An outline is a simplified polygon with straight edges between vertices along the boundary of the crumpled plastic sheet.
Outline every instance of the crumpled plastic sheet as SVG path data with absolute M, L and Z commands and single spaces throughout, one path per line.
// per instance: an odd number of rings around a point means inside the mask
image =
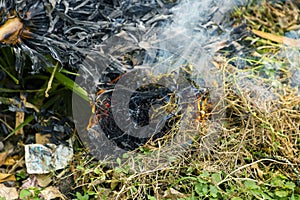
M 45 55 L 50 54 L 56 60 L 60 62 L 65 66 L 68 63 L 70 67 L 78 68 L 78 63 L 82 62 L 81 57 L 90 52 L 99 52 L 98 46 L 108 38 L 123 30 L 130 32 L 142 29 L 148 29 L 163 21 L 167 21 L 169 12 L 167 8 L 172 7 L 175 3 L 164 1 L 160 1 L 112 0 L 113 1 L 105 0 L 58 0 L 42 1 L 44 0 L 33 1 L 29 0 L 17 1 L 13 4 L 13 0 L 6 0 L 3 6 L 12 13 L 16 12 L 22 21 L 26 22 L 26 28 L 30 31 L 31 37 L 20 36 L 23 42 L 19 45 L 13 45 L 17 60 L 16 69 L 18 72 L 24 66 L 25 55 L 29 56 L 33 63 L 32 67 L 34 71 L 42 70 L 45 63 L 50 64 Z M 6 19 L 8 16 L 3 16 L 1 19 Z M 0 21 L 5 24 L 5 20 Z M 2 14 L 7 15 L 8 13 Z
M 25 145 L 25 162 L 28 174 L 44 174 L 53 171 L 65 168 L 71 160 L 73 156 L 73 150 L 72 146 L 49 144 L 27 144 L 29 145 Z

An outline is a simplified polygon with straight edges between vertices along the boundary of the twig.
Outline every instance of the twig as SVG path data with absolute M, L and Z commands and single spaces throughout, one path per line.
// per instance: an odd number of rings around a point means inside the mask
M 51 87 L 55 74 L 58 67 L 58 63 L 57 62 L 56 66 L 55 66 L 53 71 L 52 72 L 50 79 L 49 79 L 47 87 L 45 91 L 45 97 L 48 98 L 49 96 L 49 94 L 48 93 L 51 88 Z
M 16 100 L 12 98 L 0 97 L 0 101 L 2 104 L 11 105 L 19 105 L 18 101 L 16 101 Z M 30 108 L 36 110 L 34 111 L 39 112 L 39 109 L 34 105 L 26 101 L 27 102 L 23 102 L 23 104 L 26 108 Z
M 25 118 L 25 112 L 22 110 L 17 110 L 15 115 L 16 117 L 15 128 L 19 127 L 19 125 L 23 123 Z M 26 99 L 25 95 L 21 93 L 20 96 L 21 101 L 18 104 L 18 108 L 21 109 L 22 109 L 22 106 L 26 103 Z M 23 138 L 24 134 L 23 127 L 22 127 L 16 131 L 15 134 L 18 135 L 22 135 Z
M 253 29 L 252 32 L 256 35 L 265 39 L 270 40 L 274 42 L 282 44 L 293 47 L 300 47 L 300 39 L 294 39 L 283 36 L 273 35 L 275 34 L 268 33 Z
M 229 177 L 231 176 L 238 171 L 242 170 L 243 169 L 251 166 L 258 163 L 266 161 L 274 162 L 280 164 L 287 165 L 285 164 L 289 165 L 293 165 L 290 163 L 286 163 L 275 160 L 274 159 L 264 158 L 265 159 L 261 159 L 256 161 L 252 163 L 250 163 L 246 165 L 244 165 L 233 171 L 229 174 L 221 181 L 217 184 L 218 186 L 223 183 L 231 179 Z

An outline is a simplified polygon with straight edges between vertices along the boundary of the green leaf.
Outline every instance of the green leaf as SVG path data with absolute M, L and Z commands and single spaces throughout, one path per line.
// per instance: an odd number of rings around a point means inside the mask
M 84 100 L 89 101 L 89 98 L 87 92 L 85 90 L 72 80 L 60 72 L 58 71 L 56 71 L 54 77 L 63 85 L 67 88 L 71 90 L 84 99 Z M 48 67 L 46 68 L 48 72 L 52 73 L 54 69 L 53 67 Z
M 81 76 L 77 73 L 75 73 L 65 69 L 61 69 L 60 72 L 67 74 L 68 74 L 76 76 Z
M 244 200 L 242 198 L 238 197 L 235 197 L 231 198 L 231 200 Z
M 207 184 L 207 181 L 200 178 L 199 179 L 198 177 L 197 182 L 205 184 Z
M 195 192 L 200 196 L 204 196 L 203 194 L 202 187 L 203 189 L 203 184 L 199 183 L 198 182 L 195 186 Z
M 208 194 L 209 190 L 208 192 L 208 185 L 203 185 L 203 186 L 202 190 L 204 195 Z
M 32 194 L 28 189 L 23 189 L 20 191 L 20 195 L 19 195 L 21 199 L 24 199 L 33 195 Z
M 296 194 L 293 193 L 292 198 L 291 196 L 291 200 L 299 200 L 300 199 L 300 195 Z
M 287 197 L 289 193 L 287 192 L 289 191 L 280 190 L 279 191 L 275 191 L 276 196 L 283 198 L 281 197 Z
M 278 176 L 274 177 L 271 181 L 271 185 L 277 187 L 282 187 L 284 184 L 284 180 L 281 180 L 283 179 Z
M 210 175 L 207 171 L 203 171 L 201 175 L 201 177 L 209 177 Z
M 131 191 L 132 189 L 133 193 L 135 193 L 139 190 L 134 186 L 131 186 Z
M 15 134 L 15 132 L 16 132 L 22 128 L 30 123 L 34 118 L 34 117 L 35 116 L 31 115 L 27 117 L 22 123 L 17 126 L 19 127 L 17 127 L 10 133 L 9 134 L 9 135 L 4 138 L 3 141 L 7 140 L 8 138 Z
M 221 182 L 221 175 L 218 173 L 213 173 L 211 176 L 214 183 L 218 183 Z
M 194 196 L 190 196 L 192 197 L 184 198 L 180 198 L 177 200 L 198 200 L 198 198 Z
M 89 200 L 89 195 L 88 194 L 84 194 L 84 196 L 80 195 L 82 194 L 78 192 L 76 192 L 76 196 L 78 200 Z
M 248 180 L 244 182 L 244 184 L 246 188 L 251 190 L 256 189 L 257 189 L 260 187 L 256 185 L 256 182 Z
M 19 84 L 19 80 L 14 76 L 7 70 L 6 69 L 6 68 L 1 65 L 0 64 L 0 68 L 14 81 L 17 85 Z
M 150 195 L 147 196 L 149 200 L 156 200 L 156 198 Z
M 209 188 L 210 192 L 210 195 L 215 198 L 218 196 L 218 192 L 219 192 L 217 188 L 218 187 L 216 187 L 212 185 L 211 184 Z
M 123 173 L 124 171 L 124 169 L 119 167 L 115 167 L 115 171 L 118 173 Z
M 117 158 L 116 161 L 118 164 L 119 165 L 121 165 L 121 159 L 119 158 Z
M 16 179 L 18 180 L 25 179 L 27 176 L 24 170 L 20 171 L 20 172 L 16 174 Z M 0 198 L 0 200 L 1 200 L 1 199 Z
M 90 196 L 95 195 L 97 193 L 93 191 L 87 191 L 87 194 Z
M 102 171 L 97 168 L 95 168 L 94 171 L 95 174 L 99 175 L 101 172 Z
M 263 198 L 264 199 L 268 200 L 272 200 L 274 199 L 267 194 L 268 193 L 261 192 L 260 194 Z M 272 196 L 273 196 L 273 195 L 272 194 Z
M 125 158 L 123 159 L 129 158 L 129 155 L 127 153 L 123 153 L 125 154 L 122 154 L 122 158 Z
M 285 187 L 286 188 L 293 190 L 297 187 L 296 186 L 294 182 L 288 182 L 284 185 Z

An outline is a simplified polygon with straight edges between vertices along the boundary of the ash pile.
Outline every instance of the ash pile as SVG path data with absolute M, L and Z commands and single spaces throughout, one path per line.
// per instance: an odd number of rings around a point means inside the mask
M 1 46 L 12 46 L 14 47 L 18 62 L 16 67 L 19 72 L 24 62 L 25 54 L 30 56 L 33 63 L 33 69 L 36 70 L 43 68 L 43 63 L 50 61 L 44 57 L 49 53 L 56 60 L 62 63 L 65 68 L 67 63 L 72 68 L 79 69 L 78 64 L 86 54 L 93 52 L 99 52 L 108 38 L 120 34 L 124 34 L 129 35 L 136 43 L 148 35 L 154 35 L 150 33 L 158 31 L 153 29 L 160 29 L 170 18 L 170 12 L 169 8 L 177 4 L 172 1 L 163 1 L 159 0 L 147 1 L 124 0 L 120 1 L 115 0 L 111 1 L 105 0 L 80 0 L 82 1 L 68 0 L 33 1 L 25 0 L 19 1 L 11 0 L 1 2 L 1 24 L 6 26 L 1 27 Z M 10 29 L 12 23 L 16 28 Z M 121 45 L 126 47 L 126 44 Z M 110 49 L 112 47 L 105 47 Z

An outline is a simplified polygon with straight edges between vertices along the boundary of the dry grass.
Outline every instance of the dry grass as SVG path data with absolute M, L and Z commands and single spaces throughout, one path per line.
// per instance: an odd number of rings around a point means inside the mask
M 260 184 L 266 183 L 276 176 L 281 174 L 289 180 L 296 183 L 300 181 L 300 98 L 297 90 L 286 85 L 276 88 L 268 86 L 266 79 L 255 75 L 252 70 L 240 70 L 230 65 L 226 60 L 218 65 L 224 76 L 223 85 L 224 93 L 220 100 L 225 106 L 218 110 L 218 116 L 222 116 L 222 119 L 209 120 L 192 130 L 186 130 L 185 134 L 197 133 L 191 147 L 179 150 L 180 146 L 171 145 L 167 148 L 158 148 L 132 155 L 128 154 L 129 157 L 126 162 L 121 163 L 114 169 L 102 169 L 103 164 L 97 165 L 84 164 L 84 169 L 77 170 L 79 183 L 85 182 L 90 190 L 97 191 L 100 196 L 104 194 L 109 199 L 138 199 L 150 195 L 158 199 L 166 199 L 189 198 L 195 194 L 195 186 L 199 181 L 198 177 L 203 176 L 203 171 L 212 174 L 217 173 L 221 177 L 215 182 L 210 175 L 204 178 L 203 180 L 219 189 L 219 194 L 226 198 L 246 195 L 241 191 L 236 191 L 226 197 L 226 190 L 232 188 L 232 185 L 243 185 L 244 181 L 251 180 Z M 101 169 L 99 173 L 95 175 L 95 169 Z M 224 115 L 219 115 L 220 111 Z M 216 129 L 218 134 L 216 138 Z
M 146 148 L 140 150 L 138 154 L 126 154 L 126 161 L 119 160 L 118 166 L 112 169 L 106 168 L 103 163 L 87 162 L 79 164 L 84 168 L 77 168 L 74 172 L 77 178 L 79 186 L 85 184 L 87 190 L 96 192 L 98 199 L 142 199 L 146 197 L 160 199 L 230 199 L 234 197 L 244 199 L 248 198 L 265 199 L 267 194 L 271 199 L 291 198 L 297 199 L 300 195 L 300 98 L 298 88 L 291 86 L 295 71 L 299 70 L 298 53 L 291 55 L 296 50 L 291 48 L 272 43 L 257 37 L 250 38 L 254 49 L 251 60 L 250 57 L 243 68 L 239 69 L 231 64 L 234 58 L 217 57 L 215 63 L 222 77 L 221 91 L 217 108 L 212 113 L 215 117 L 202 123 L 189 124 L 188 128 L 183 129 L 172 138 L 172 145 L 152 149 Z M 245 18 L 250 29 L 255 29 L 283 35 L 286 31 L 294 30 L 299 20 L 297 3 L 272 3 L 264 1 L 257 5 L 253 3 L 237 11 L 233 18 Z M 188 148 L 179 145 L 183 135 L 192 140 Z M 285 187 L 280 184 L 294 185 L 290 188 L 286 187 L 287 197 L 280 193 Z M 250 180 L 256 185 L 252 188 L 247 186 Z M 274 184 L 274 180 L 281 180 L 279 185 Z M 204 191 L 207 186 L 208 193 Z

